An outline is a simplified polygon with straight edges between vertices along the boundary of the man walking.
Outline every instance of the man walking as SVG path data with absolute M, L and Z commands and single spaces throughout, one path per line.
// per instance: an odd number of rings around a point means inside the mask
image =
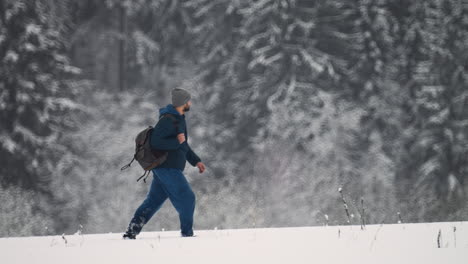
M 161 207 L 168 197 L 179 214 L 181 233 L 182 237 L 189 237 L 193 236 L 193 217 L 195 206 L 195 196 L 188 182 L 183 174 L 186 160 L 192 165 L 198 167 L 200 173 L 205 172 L 205 167 L 201 160 L 188 145 L 188 137 L 185 119 L 185 112 L 189 112 L 191 105 L 191 96 L 185 89 L 176 89 L 172 90 L 172 103 L 159 110 L 160 120 L 151 135 L 150 142 L 151 147 L 155 149 L 168 151 L 167 160 L 157 167 L 153 169 L 153 180 L 149 191 L 146 198 L 136 211 L 130 223 L 126 232 L 123 236 L 124 239 L 135 239 L 137 235 L 141 232 L 142 228 Z

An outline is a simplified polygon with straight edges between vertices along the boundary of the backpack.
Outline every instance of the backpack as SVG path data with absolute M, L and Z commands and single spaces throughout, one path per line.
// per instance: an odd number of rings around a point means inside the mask
M 122 171 L 130 167 L 133 161 L 136 160 L 144 170 L 144 173 L 137 180 L 137 182 L 144 177 L 144 181 L 146 184 L 146 179 L 149 175 L 149 172 L 154 168 L 160 165 L 166 161 L 168 154 L 168 150 L 160 150 L 151 148 L 150 141 L 151 135 L 154 131 L 154 127 L 150 126 L 149 127 L 138 133 L 135 139 L 135 153 L 130 163 L 122 167 L 121 170 Z M 165 114 L 161 116 L 158 122 L 166 116 L 169 116 L 173 121 L 173 123 L 177 130 L 178 124 L 175 117 L 171 114 Z

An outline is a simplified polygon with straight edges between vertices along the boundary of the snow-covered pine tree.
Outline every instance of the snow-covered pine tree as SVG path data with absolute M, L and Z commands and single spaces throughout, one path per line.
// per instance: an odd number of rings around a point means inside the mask
M 73 125 L 66 114 L 76 106 L 69 98 L 73 93 L 72 87 L 67 80 L 79 71 L 69 64 L 59 32 L 49 26 L 43 1 L 8 0 L 0 2 L 0 124 L 0 157 L 0 184 L 5 185 L 15 184 L 22 187 L 41 190 L 47 192 L 51 191 L 45 189 L 50 173 L 54 168 L 55 163 L 66 149 L 61 145 L 57 143 L 61 133 L 67 128 Z
M 447 215 L 454 213 L 459 206 L 453 203 L 448 203 L 447 197 L 461 196 L 463 187 L 463 177 L 459 174 L 463 166 L 459 161 L 467 155 L 463 147 L 466 138 L 458 128 L 466 119 L 465 102 L 463 98 L 464 91 L 455 87 L 466 87 L 466 71 L 463 65 L 463 55 L 467 45 L 461 44 L 466 37 L 463 32 L 466 27 L 462 19 L 466 14 L 462 5 L 455 1 L 429 1 L 423 2 L 399 1 L 388 3 L 385 7 L 389 13 L 389 26 L 391 34 L 391 45 L 385 70 L 380 76 L 385 88 L 369 101 L 369 109 L 366 121 L 366 131 L 378 130 L 385 140 L 383 149 L 395 164 L 395 185 L 398 191 L 398 200 L 411 221 L 446 219 Z M 455 145 L 455 140 L 461 140 Z
M 292 112 L 307 105 L 308 110 L 321 107 L 322 101 L 316 96 L 317 88 L 312 83 L 318 83 L 322 74 L 333 74 L 333 57 L 323 51 L 332 45 L 336 47 L 342 45 L 344 41 L 340 37 L 344 37 L 340 28 L 320 23 L 320 19 L 332 18 L 338 21 L 342 18 L 333 4 L 322 4 L 309 1 L 279 1 L 273 0 L 251 1 L 214 1 L 192 0 L 184 4 L 193 10 L 194 17 L 192 30 L 202 36 L 194 40 L 205 45 L 201 56 L 203 80 L 209 85 L 207 94 L 221 107 L 236 109 L 231 116 L 222 115 L 218 119 L 241 133 L 231 133 L 241 142 L 249 141 L 259 133 L 259 128 L 268 126 L 270 114 L 277 111 L 271 108 L 286 104 Z M 260 132 L 264 135 L 282 130 L 281 137 L 286 138 L 290 136 L 289 132 L 273 127 L 270 132 L 266 131 Z M 304 105 L 293 105 L 302 101 L 297 98 L 312 98 Z M 308 138 L 311 134 L 306 130 L 298 129 L 294 131 L 305 131 L 304 137 Z M 233 148 L 243 147 L 235 142 Z M 300 123 L 300 127 L 308 125 Z M 283 123 L 288 127 L 292 124 Z
M 468 103 L 465 99 L 468 82 L 467 77 L 467 51 L 468 7 L 459 1 L 445 0 L 447 1 L 430 1 L 423 7 L 426 13 L 423 31 L 423 37 L 426 41 L 427 56 L 423 62 L 427 67 L 427 73 L 419 79 L 420 86 L 416 93 L 416 102 L 415 107 L 419 122 L 415 128 L 414 142 L 411 153 L 419 153 L 421 159 L 415 164 L 418 169 L 416 173 L 415 185 L 417 192 L 415 196 L 414 204 L 426 209 L 421 214 L 421 218 L 437 221 L 449 218 L 453 220 L 463 217 L 461 208 L 466 200 L 464 180 L 466 176 L 467 165 L 465 161 L 468 153 L 466 146 L 468 143 L 466 131 L 467 127 L 468 113 L 465 107 Z

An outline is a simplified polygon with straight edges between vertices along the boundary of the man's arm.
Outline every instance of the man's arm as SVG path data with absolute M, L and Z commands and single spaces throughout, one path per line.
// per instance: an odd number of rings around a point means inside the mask
M 200 163 L 201 161 L 201 160 L 194 152 L 187 143 L 188 150 L 186 156 L 187 161 L 193 166 L 195 167 L 199 161 Z
M 163 117 L 156 126 L 153 131 L 151 135 L 150 143 L 152 148 L 156 149 L 165 150 L 172 150 L 177 149 L 180 145 L 179 141 L 176 136 L 177 132 L 172 119 L 168 117 Z

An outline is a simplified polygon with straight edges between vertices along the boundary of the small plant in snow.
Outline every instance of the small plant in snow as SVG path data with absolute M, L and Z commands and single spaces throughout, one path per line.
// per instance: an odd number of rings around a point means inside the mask
M 79 228 L 76 233 L 78 235 L 81 237 L 80 246 L 81 247 L 83 245 L 84 241 L 83 231 L 83 227 L 80 223 Z
M 454 246 L 456 249 L 456 228 L 454 225 L 453 229 L 454 239 Z
M 361 198 L 361 210 L 360 214 L 361 222 L 361 230 L 364 230 L 365 228 L 366 223 L 365 222 L 365 217 L 364 200 L 362 196 Z
M 64 240 L 65 246 L 66 246 L 68 242 L 65 236 L 65 233 L 62 234 L 62 239 Z
M 440 228 L 438 234 L 437 238 L 437 242 L 438 248 L 441 248 L 442 240 L 442 236 Z
M 340 187 L 338 190 L 341 196 L 345 211 L 347 216 L 347 221 L 349 225 L 351 223 L 351 219 L 349 218 L 351 218 L 349 213 L 348 206 L 345 200 L 342 192 L 342 188 Z

